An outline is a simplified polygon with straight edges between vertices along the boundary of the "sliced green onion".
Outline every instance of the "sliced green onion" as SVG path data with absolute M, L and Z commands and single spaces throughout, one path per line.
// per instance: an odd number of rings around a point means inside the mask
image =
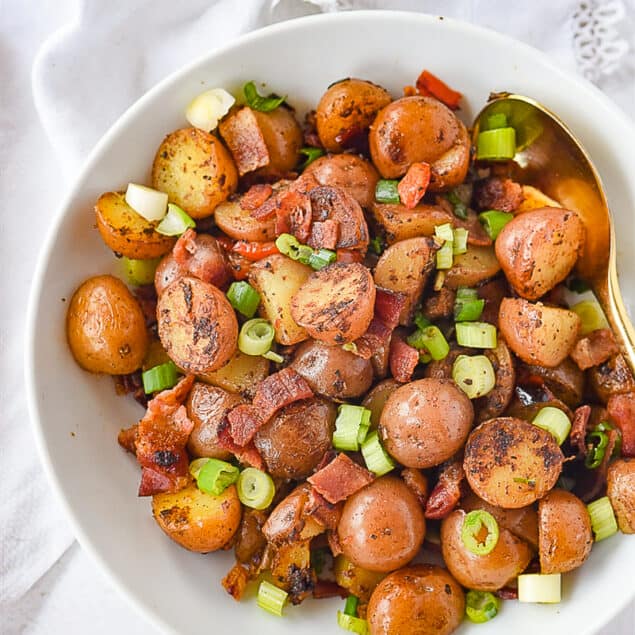
M 338 626 L 347 631 L 361 635 L 368 635 L 369 631 L 367 621 L 357 617 L 350 615 L 338 610 L 337 617 Z
M 454 238 L 453 228 L 448 222 L 444 224 L 435 226 L 435 236 L 447 242 L 452 242 Z
M 473 510 L 466 515 L 463 521 L 461 532 L 462 541 L 465 547 L 472 553 L 476 555 L 487 555 L 495 548 L 499 538 L 499 529 L 497 521 L 489 512 L 482 510 Z
M 335 424 L 336 427 L 333 436 L 333 445 L 336 449 L 346 451 L 357 451 L 359 448 L 359 444 L 363 442 L 370 425 L 370 410 L 360 406 L 345 404 L 339 406 L 338 413 Z
M 172 388 L 178 382 L 178 370 L 172 361 L 156 366 L 147 370 L 142 373 L 142 380 L 145 394 L 149 394 Z
M 428 351 L 422 350 L 421 350 L 419 354 L 419 362 L 423 364 L 426 364 L 432 361 L 432 358 Z
M 197 485 L 200 490 L 211 495 L 219 496 L 227 487 L 236 482 L 239 476 L 239 469 L 228 462 L 213 458 L 211 458 L 201 466 L 196 477 Z
M 483 623 L 492 619 L 498 614 L 500 607 L 500 600 L 496 596 L 489 592 L 469 590 L 466 595 L 466 615 L 471 622 L 476 623 Z
M 470 399 L 475 399 L 483 396 L 489 393 L 494 387 L 496 383 L 496 378 L 494 369 L 490 360 L 484 355 L 469 356 L 463 355 L 459 355 L 454 362 L 452 369 L 452 378 Z
M 254 80 L 244 84 L 243 91 L 248 106 L 255 110 L 262 112 L 269 112 L 274 110 L 282 104 L 285 100 L 286 96 L 282 97 L 272 94 L 266 97 L 261 96 L 258 92 Z
M 485 299 L 465 300 L 457 299 L 454 306 L 454 318 L 456 322 L 461 322 L 476 321 L 481 317 L 485 303 Z
M 304 170 L 312 163 L 319 158 L 325 154 L 324 150 L 320 148 L 307 146 L 300 149 L 299 152 L 307 158 L 300 167 L 300 169 Z
M 377 255 L 382 255 L 384 248 L 384 242 L 380 236 L 374 236 L 369 242 L 369 250 Z
M 453 262 L 453 241 L 445 241 L 436 254 L 436 268 L 439 270 L 447 270 L 452 268 Z
M 516 150 L 516 133 L 514 128 L 507 127 L 479 132 L 477 139 L 477 147 L 476 158 L 479 160 L 504 160 L 511 159 L 515 156 Z
M 193 99 L 188 106 L 185 113 L 186 118 L 191 125 L 205 131 L 210 132 L 216 128 L 219 122 L 229 111 L 235 102 L 235 98 L 225 90 L 221 88 L 216 88 L 205 91 Z
M 595 469 L 600 466 L 604 458 L 608 444 L 609 438 L 605 431 L 595 430 L 588 434 L 586 439 L 587 445 L 587 454 L 585 458 L 585 466 L 589 469 Z
M 259 607 L 277 616 L 282 616 L 283 609 L 287 599 L 288 593 L 281 589 L 266 581 L 262 581 L 259 587 L 257 599 L 257 603 Z
M 358 598 L 353 595 L 349 595 L 346 600 L 344 612 L 347 615 L 353 616 L 357 616 Z
M 453 254 L 456 255 L 462 254 L 467 252 L 467 243 L 469 232 L 466 228 L 455 228 L 453 231 Z
M 295 236 L 287 233 L 283 233 L 278 236 L 275 242 L 275 244 L 280 253 L 291 257 L 290 253 L 294 251 L 298 251 L 301 244 L 300 243 Z
M 229 301 L 233 308 L 238 311 L 247 318 L 253 317 L 260 303 L 261 299 L 259 294 L 250 284 L 245 281 L 238 281 L 231 284 L 226 294 Z
M 458 322 L 455 326 L 457 343 L 462 346 L 473 348 L 495 349 L 497 344 L 497 335 L 495 326 L 482 322 Z
M 595 537 L 595 541 L 598 542 L 613 535 L 618 532 L 618 527 L 612 506 L 609 497 L 605 496 L 587 505 L 587 509 L 589 513 L 592 527 Z
M 395 467 L 395 464 L 383 447 L 379 439 L 377 432 L 373 432 L 367 436 L 361 447 L 361 451 L 366 464 L 367 468 L 378 476 L 388 473 Z
M 438 270 L 434 282 L 433 287 L 434 291 L 440 291 L 443 287 L 445 280 L 446 274 L 446 270 Z
M 237 489 L 240 502 L 246 506 L 258 510 L 262 510 L 268 507 L 271 503 L 275 494 L 275 487 L 272 479 L 267 473 L 252 467 L 248 467 L 241 471 L 237 481 Z
M 275 363 L 283 363 L 285 358 L 272 350 L 270 350 L 262 354 L 262 357 L 271 361 Z
M 488 235 L 492 240 L 496 240 L 496 239 L 506 224 L 510 222 L 514 217 L 514 215 L 510 213 L 494 210 L 490 210 L 480 213 L 478 216 L 479 221 Z
M 427 327 L 432 325 L 432 322 L 421 313 L 417 313 L 414 318 L 414 323 L 419 329 L 423 330 Z
M 621 456 L 622 442 L 622 437 L 621 430 L 618 429 L 616 434 L 614 446 L 611 458 L 616 458 Z M 611 424 L 607 421 L 602 421 L 597 424 L 593 430 L 593 432 L 600 432 L 605 433 L 611 430 L 615 430 L 615 426 Z
M 487 117 L 487 124 L 488 130 L 492 130 L 507 127 L 507 116 L 503 113 L 496 113 Z
M 466 204 L 460 198 L 455 190 L 451 190 L 453 191 L 448 192 L 446 196 L 447 200 L 449 201 L 453 208 L 453 212 L 455 216 L 461 219 L 466 220 L 468 216 L 468 209 Z
M 441 360 L 445 358 L 449 352 L 450 348 L 446 338 L 437 326 L 432 325 L 416 331 L 407 338 L 407 343 L 415 348 L 419 350 L 424 349 L 429 353 L 432 359 L 437 360 Z
M 267 320 L 256 318 L 248 321 L 242 326 L 238 337 L 238 347 L 240 351 L 248 355 L 255 356 L 263 355 L 270 350 L 275 335 L 275 331 L 273 327 Z
M 326 249 L 319 249 L 317 252 L 307 245 L 302 245 L 292 234 L 283 233 L 275 241 L 276 246 L 282 254 L 302 263 L 310 266 L 315 270 L 319 270 L 330 264 L 336 260 L 336 252 Z
M 334 251 L 322 248 L 317 251 L 310 254 L 307 264 L 315 270 L 319 270 L 336 261 L 336 252 Z
M 194 479 L 197 479 L 201 469 L 211 458 L 204 457 L 200 458 L 194 460 L 190 462 L 189 467 L 189 471 L 191 475 Z
M 591 300 L 583 300 L 569 308 L 580 317 L 581 323 L 580 335 L 585 335 L 595 330 L 608 328 L 608 324 L 605 316 L 598 302 Z
M 518 576 L 518 598 L 519 602 L 532 603 L 559 603 L 561 600 L 561 573 L 554 574 L 522 574 Z
M 161 258 L 145 260 L 139 259 L 129 259 L 123 255 L 122 260 L 125 270 L 125 274 L 128 283 L 134 286 L 148 285 L 153 283 L 156 270 Z
M 541 409 L 532 421 L 532 424 L 549 432 L 555 437 L 560 446 L 568 436 L 571 429 L 571 423 L 568 417 L 561 409 L 550 406 Z
M 170 203 L 168 206 L 168 212 L 156 228 L 156 231 L 161 234 L 169 236 L 178 236 L 184 233 L 189 228 L 194 228 L 196 225 L 193 219 L 183 210 L 175 204 Z
M 456 292 L 456 299 L 463 301 L 469 301 L 478 299 L 478 291 L 472 288 L 463 286 L 459 286 Z
M 168 195 L 164 193 L 140 184 L 129 183 L 126 191 L 125 198 L 126 203 L 137 213 L 145 219 L 151 222 L 160 220 L 164 218 L 168 205 Z
M 379 179 L 376 185 L 375 194 L 375 200 L 380 203 L 400 204 L 400 197 L 398 191 L 398 180 L 393 180 Z

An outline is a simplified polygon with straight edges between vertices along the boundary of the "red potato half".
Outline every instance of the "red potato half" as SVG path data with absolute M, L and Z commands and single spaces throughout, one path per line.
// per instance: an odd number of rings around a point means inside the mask
M 631 534 L 635 534 L 635 459 L 631 458 L 625 458 L 615 461 L 609 468 L 607 482 L 607 494 L 610 500 L 614 510 L 620 530 L 624 533 Z

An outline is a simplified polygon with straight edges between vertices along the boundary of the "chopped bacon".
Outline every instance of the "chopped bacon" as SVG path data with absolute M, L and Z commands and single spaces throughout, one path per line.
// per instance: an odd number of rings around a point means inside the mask
M 570 354 L 571 357 L 582 371 L 607 361 L 611 357 L 619 352 L 619 348 L 615 340 L 612 332 L 608 329 L 598 329 L 579 339 Z
M 225 589 L 236 601 L 240 601 L 243 596 L 250 578 L 248 570 L 237 562 L 222 580 L 222 584 Z
M 118 436 L 118 442 L 124 449 L 133 454 L 136 454 L 136 447 L 135 447 L 138 431 L 138 423 L 126 429 L 122 429 L 119 433 Z
M 308 494 L 308 498 L 303 511 L 303 516 L 311 517 L 328 530 L 336 530 L 338 524 L 342 513 L 343 507 L 342 503 L 333 504 L 328 501 L 319 493 L 315 487 L 311 487 Z
M 240 198 L 240 207 L 245 210 L 255 210 L 259 208 L 270 198 L 273 193 L 272 185 L 259 183 L 251 186 L 249 190 Z
M 362 251 L 354 249 L 337 249 L 337 254 L 336 258 L 337 262 L 349 264 L 354 263 L 361 263 L 364 259 L 364 255 Z
M 115 384 L 115 390 L 118 395 L 132 394 L 136 401 L 145 408 L 147 405 L 148 399 L 143 387 L 142 377 L 140 371 L 136 371 L 132 373 L 124 375 L 114 375 L 113 377 Z
M 244 446 L 252 440 L 257 430 L 265 423 L 280 409 L 298 400 L 309 398 L 313 396 L 313 392 L 303 377 L 290 368 L 286 368 L 269 376 L 258 385 L 252 404 L 236 406 L 228 415 L 233 441 L 240 446 Z
M 328 545 L 330 549 L 333 556 L 336 557 L 342 553 L 342 549 L 340 541 L 338 532 L 334 531 L 327 531 L 327 537 Z
M 506 600 L 518 600 L 518 589 L 511 587 L 503 587 L 495 592 L 495 595 L 501 599 Z
M 274 242 L 269 242 L 249 241 L 239 240 L 232 246 L 232 252 L 250 261 L 257 261 L 270 255 L 280 253 Z
M 234 280 L 238 281 L 245 280 L 248 276 L 252 263 L 252 261 L 238 254 L 230 252 L 228 255 L 229 266 L 233 276 Z
M 270 155 L 261 129 L 253 110 L 246 106 L 234 111 L 221 122 L 218 128 L 221 136 L 231 153 L 240 177 L 247 173 L 268 165 L 270 161 Z
M 426 505 L 424 516 L 429 519 L 443 519 L 455 508 L 461 497 L 461 484 L 465 477 L 462 460 L 456 458 L 448 461 L 442 465 L 437 484 L 432 491 Z
M 318 580 L 313 590 L 313 598 L 318 599 L 324 599 L 336 597 L 340 597 L 342 599 L 346 599 L 350 594 L 348 590 L 340 586 L 336 582 L 325 580 Z
M 575 410 L 571 430 L 569 436 L 569 441 L 572 447 L 577 450 L 579 456 L 586 456 L 587 451 L 586 442 L 587 428 L 591 412 L 591 407 L 588 405 L 584 405 L 579 407 Z
M 425 316 L 432 321 L 452 316 L 453 314 L 456 295 L 455 291 L 442 286 L 439 291 L 432 294 L 426 298 L 423 304 L 422 310 Z
M 431 96 L 439 100 L 452 110 L 457 110 L 462 96 L 460 92 L 454 90 L 433 74 L 427 70 L 423 70 L 417 79 L 416 84 L 417 91 L 420 95 L 427 96 Z
M 229 280 L 230 272 L 225 256 L 217 241 L 213 236 L 206 234 L 197 235 L 195 231 L 190 228 L 181 235 L 174 246 L 172 254 L 177 264 L 185 270 L 188 274 L 219 287 L 223 285 Z
M 621 431 L 622 437 L 622 456 L 627 457 L 635 457 L 635 392 L 629 392 L 629 393 L 612 395 L 609 399 L 607 406 L 608 414 L 611 419 Z
M 431 167 L 428 163 L 422 162 L 415 162 L 410 165 L 405 175 L 399 182 L 398 187 L 398 191 L 401 202 L 409 209 L 414 209 L 426 193 L 431 177 Z
M 311 476 L 307 480 L 327 501 L 333 504 L 346 499 L 353 494 L 374 480 L 373 474 L 350 459 L 346 454 L 341 453 L 326 466 Z
M 375 316 L 385 324 L 389 329 L 393 330 L 399 323 L 399 319 L 407 300 L 405 294 L 391 291 L 378 287 L 376 291 L 375 308 Z
M 307 244 L 314 248 L 335 249 L 338 241 L 339 233 L 339 222 L 332 219 L 327 219 L 323 221 L 313 222 Z
M 493 209 L 506 212 L 513 212 L 519 207 L 523 200 L 522 186 L 509 178 L 491 177 L 486 179 L 476 182 L 474 188 L 474 201 L 478 210 L 486 210 Z
M 306 242 L 309 237 L 311 230 L 312 214 L 310 198 L 306 193 L 290 188 L 279 195 L 279 205 L 276 210 L 276 224 L 275 228 L 276 234 L 287 233 L 291 233 L 301 242 Z
M 252 217 L 258 220 L 263 220 L 268 219 L 274 216 L 279 205 L 279 203 L 277 195 L 274 195 L 269 198 L 261 205 L 250 213 Z
M 265 470 L 265 464 L 253 441 L 242 447 L 237 445 L 232 438 L 230 431 L 228 422 L 226 420 L 219 428 L 217 437 L 219 446 L 235 455 L 240 463 L 249 465 L 262 471 Z
M 394 379 L 402 384 L 410 381 L 413 373 L 419 361 L 419 354 L 418 350 L 406 343 L 400 334 L 394 333 L 391 340 L 390 346 L 389 361 L 390 369 Z
M 401 473 L 401 477 L 406 485 L 415 495 L 421 506 L 425 508 L 428 498 L 428 478 L 421 470 L 414 468 L 404 468 Z

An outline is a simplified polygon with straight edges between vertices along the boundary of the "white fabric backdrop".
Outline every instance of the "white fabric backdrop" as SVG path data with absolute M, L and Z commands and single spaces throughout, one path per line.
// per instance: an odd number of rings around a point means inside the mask
M 155 633 L 122 600 L 77 545 L 46 484 L 34 451 L 24 397 L 22 368 L 24 315 L 32 271 L 50 216 L 68 183 L 95 142 L 125 108 L 161 78 L 193 58 L 245 32 L 274 21 L 323 10 L 347 10 L 351 8 L 401 8 L 451 16 L 509 33 L 545 51 L 563 67 L 587 75 L 635 118 L 635 0 L 502 2 L 471 0 L 313 0 L 191 0 L 177 4 L 169 0 L 102 1 L 96 0 L 0 0 L 0 220 L 3 310 L 0 316 L 0 502 L 0 633 L 108 632 Z M 635 631 L 635 610 L 632 606 L 603 631 L 606 635 L 632 635 Z

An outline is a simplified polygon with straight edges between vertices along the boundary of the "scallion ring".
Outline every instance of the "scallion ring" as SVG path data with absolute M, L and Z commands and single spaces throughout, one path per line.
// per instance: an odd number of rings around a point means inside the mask
M 464 545 L 470 552 L 476 555 L 487 555 L 495 548 L 499 538 L 499 529 L 497 521 L 489 512 L 482 510 L 473 510 L 466 515 L 463 521 L 461 532 L 461 537 Z
M 174 363 L 172 361 L 155 366 L 142 373 L 142 380 L 145 394 L 149 394 L 172 388 L 178 382 L 178 371 Z
M 456 383 L 470 399 L 475 399 L 483 396 L 489 393 L 495 387 L 496 381 L 495 371 L 491 362 L 485 355 L 477 355 L 473 356 L 459 355 L 456 359 L 452 367 L 452 378 Z
M 266 473 L 253 467 L 249 467 L 241 471 L 237 481 L 237 489 L 240 502 L 248 507 L 259 510 L 266 509 L 272 502 L 275 492 L 275 488 L 272 478 Z
M 338 626 L 347 631 L 360 635 L 368 635 L 369 631 L 367 621 L 357 617 L 349 615 L 343 612 L 338 610 L 337 617 Z
M 587 509 L 590 517 L 593 533 L 594 531 L 595 541 L 598 542 L 613 535 L 618 532 L 618 527 L 613 509 L 609 498 L 605 496 L 588 504 Z
M 277 616 L 282 616 L 283 609 L 288 596 L 287 592 L 275 586 L 267 581 L 262 581 L 259 587 L 257 599 L 257 603 L 259 607 Z
M 236 482 L 239 477 L 239 469 L 228 462 L 213 458 L 209 458 L 200 468 L 196 477 L 197 485 L 200 490 L 211 495 L 218 496 L 228 487 L 232 484 Z M 192 466 L 189 467 L 191 472 Z
M 496 596 L 489 592 L 469 590 L 466 595 L 466 607 L 465 612 L 469 620 L 475 623 L 483 623 L 492 619 L 498 614 L 500 606 L 500 601 Z
M 259 318 L 255 318 L 246 322 L 241 328 L 238 339 L 238 347 L 240 351 L 248 355 L 255 356 L 259 356 L 264 354 L 270 350 L 275 335 L 275 331 L 272 325 L 266 320 Z
M 532 424 L 550 432 L 556 439 L 560 446 L 568 436 L 571 429 L 571 423 L 567 415 L 561 409 L 550 406 L 546 406 L 539 411 L 532 421 Z

